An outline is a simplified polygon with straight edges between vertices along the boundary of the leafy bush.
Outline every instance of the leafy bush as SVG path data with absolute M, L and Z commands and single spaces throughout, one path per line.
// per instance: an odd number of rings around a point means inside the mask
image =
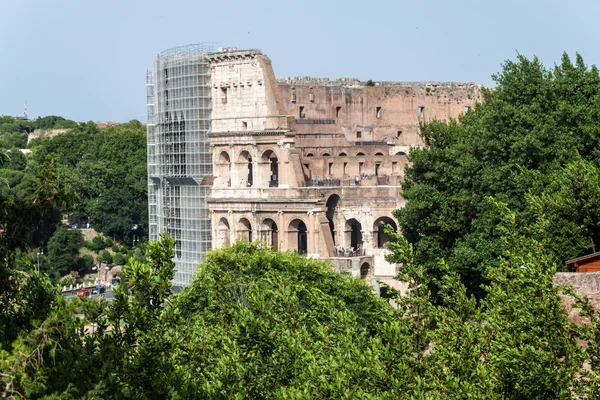
M 119 265 L 123 265 L 127 262 L 127 258 L 122 254 L 121 253 L 117 253 L 113 256 L 113 260 L 114 264 Z
M 94 237 L 91 243 L 91 250 L 98 252 L 101 250 L 105 249 L 107 247 L 104 240 L 100 235 Z
M 75 278 L 71 275 L 70 274 L 63 276 L 59 281 L 60 285 L 65 286 L 68 288 L 69 287 L 72 285 L 74 286 L 77 283 Z
M 120 246 L 116 243 L 114 243 L 111 247 L 111 248 L 114 253 L 118 253 L 120 250 Z
M 111 254 L 106 250 L 101 250 L 98 256 L 98 260 L 100 263 L 104 262 L 108 263 L 112 263 L 113 262 L 113 258 Z
M 106 246 L 106 247 L 110 247 L 113 246 L 114 242 L 113 241 L 110 237 L 106 237 L 104 241 Z

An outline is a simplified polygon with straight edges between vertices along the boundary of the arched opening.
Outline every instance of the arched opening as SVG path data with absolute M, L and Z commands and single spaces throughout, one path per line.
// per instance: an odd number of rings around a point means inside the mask
M 389 217 L 379 217 L 374 223 L 373 231 L 375 238 L 374 242 L 378 248 L 384 248 L 386 244 L 394 239 L 389 235 L 384 232 L 384 228 L 381 224 L 382 222 L 389 225 L 397 232 L 397 226 L 393 219 Z
M 278 180 L 279 176 L 278 171 L 278 159 L 276 154 L 272 150 L 268 150 L 263 154 L 262 159 L 263 163 L 267 163 L 269 170 L 269 187 L 278 187 Z
M 338 155 L 341 156 L 347 156 L 347 154 L 343 152 L 342 152 Z
M 357 156 L 364 156 L 365 154 L 361 152 L 357 153 Z
M 361 248 L 363 244 L 362 235 L 362 225 L 357 219 L 351 219 L 346 222 L 346 244 L 350 244 L 350 246 L 355 251 Z
M 279 250 L 279 240 L 278 236 L 279 234 L 277 224 L 272 219 L 268 218 L 263 220 L 261 228 L 261 239 L 265 242 L 274 250 Z
M 332 194 L 328 199 L 326 203 L 326 216 L 328 220 L 330 229 L 334 244 L 336 243 L 336 234 L 335 219 L 336 213 L 340 204 L 340 198 L 337 194 Z
M 360 268 L 360 275 L 361 279 L 364 279 L 368 277 L 369 271 L 370 266 L 368 262 L 367 264 L 366 262 L 362 264 Z
M 306 157 L 313 157 L 314 156 L 313 153 L 310 153 L 306 154 Z
M 379 152 L 378 152 L 374 155 L 377 156 L 383 156 L 383 153 Z
M 328 157 L 331 155 L 328 153 L 323 153 L 322 156 L 324 157 Z
M 306 254 L 308 250 L 307 231 L 306 225 L 301 219 L 296 219 L 291 221 L 289 226 L 288 233 L 288 243 L 290 250 L 294 250 L 301 254 Z
M 220 219 L 217 230 L 217 248 L 225 247 L 230 245 L 230 228 L 229 221 L 224 217 Z
M 399 156 L 406 156 L 406 153 L 401 151 L 398 152 L 394 155 Z
M 231 163 L 229 155 L 226 151 L 222 151 L 219 156 L 218 167 L 218 175 L 220 179 L 222 185 L 227 187 L 231 187 Z
M 245 218 L 241 218 L 238 223 L 237 228 L 237 239 L 243 242 L 251 242 L 253 241 L 251 224 L 249 220 Z
M 245 187 L 253 187 L 253 171 L 252 158 L 248 151 L 242 151 L 240 154 L 238 159 L 239 171 L 240 186 Z

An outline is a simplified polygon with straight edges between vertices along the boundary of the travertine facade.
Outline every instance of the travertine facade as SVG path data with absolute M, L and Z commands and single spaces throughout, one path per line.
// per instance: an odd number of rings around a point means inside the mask
M 370 280 L 375 284 L 377 280 L 392 282 L 397 268 L 385 261 L 385 244 L 389 239 L 380 226 L 382 221 L 396 227 L 391 212 L 404 205 L 399 192 L 410 147 L 423 145 L 418 133 L 419 120 L 455 118 L 474 105 L 480 96 L 479 88 L 471 83 L 400 83 L 378 82 L 374 87 L 352 79 L 331 81 L 317 78 L 293 78 L 276 80 L 270 59 L 257 50 L 225 49 L 208 55 L 211 78 L 212 118 L 209 136 L 215 177 L 208 202 L 212 227 L 212 248 L 219 248 L 235 241 L 262 239 L 275 249 L 296 251 L 315 257 L 331 259 L 339 268 Z

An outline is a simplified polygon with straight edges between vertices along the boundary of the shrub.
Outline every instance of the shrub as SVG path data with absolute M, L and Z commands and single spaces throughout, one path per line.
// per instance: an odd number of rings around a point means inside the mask
M 109 264 L 113 262 L 113 258 L 110 253 L 106 250 L 101 250 L 98 256 L 98 262 L 102 263 L 105 262 Z
M 59 281 L 60 285 L 64 286 L 69 287 L 76 284 L 76 279 L 70 274 L 63 276 Z
M 123 265 L 127 262 L 127 258 L 122 254 L 120 253 L 116 253 L 113 257 L 113 262 L 117 265 Z

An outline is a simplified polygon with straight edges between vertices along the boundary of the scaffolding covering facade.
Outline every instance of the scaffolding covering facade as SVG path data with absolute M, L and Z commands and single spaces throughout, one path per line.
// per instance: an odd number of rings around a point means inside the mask
M 160 53 L 154 65 L 154 70 L 147 72 L 146 84 L 147 92 L 148 187 L 150 240 L 156 240 L 159 233 L 166 231 L 169 236 L 176 238 L 175 253 L 176 272 L 173 283 L 177 286 L 185 286 L 189 284 L 206 251 L 211 249 L 211 226 L 207 203 L 211 185 L 203 184 L 204 178 L 212 176 L 212 158 L 207 134 L 210 129 L 211 105 L 210 71 L 206 54 L 215 50 L 213 44 L 203 43 L 173 48 Z

